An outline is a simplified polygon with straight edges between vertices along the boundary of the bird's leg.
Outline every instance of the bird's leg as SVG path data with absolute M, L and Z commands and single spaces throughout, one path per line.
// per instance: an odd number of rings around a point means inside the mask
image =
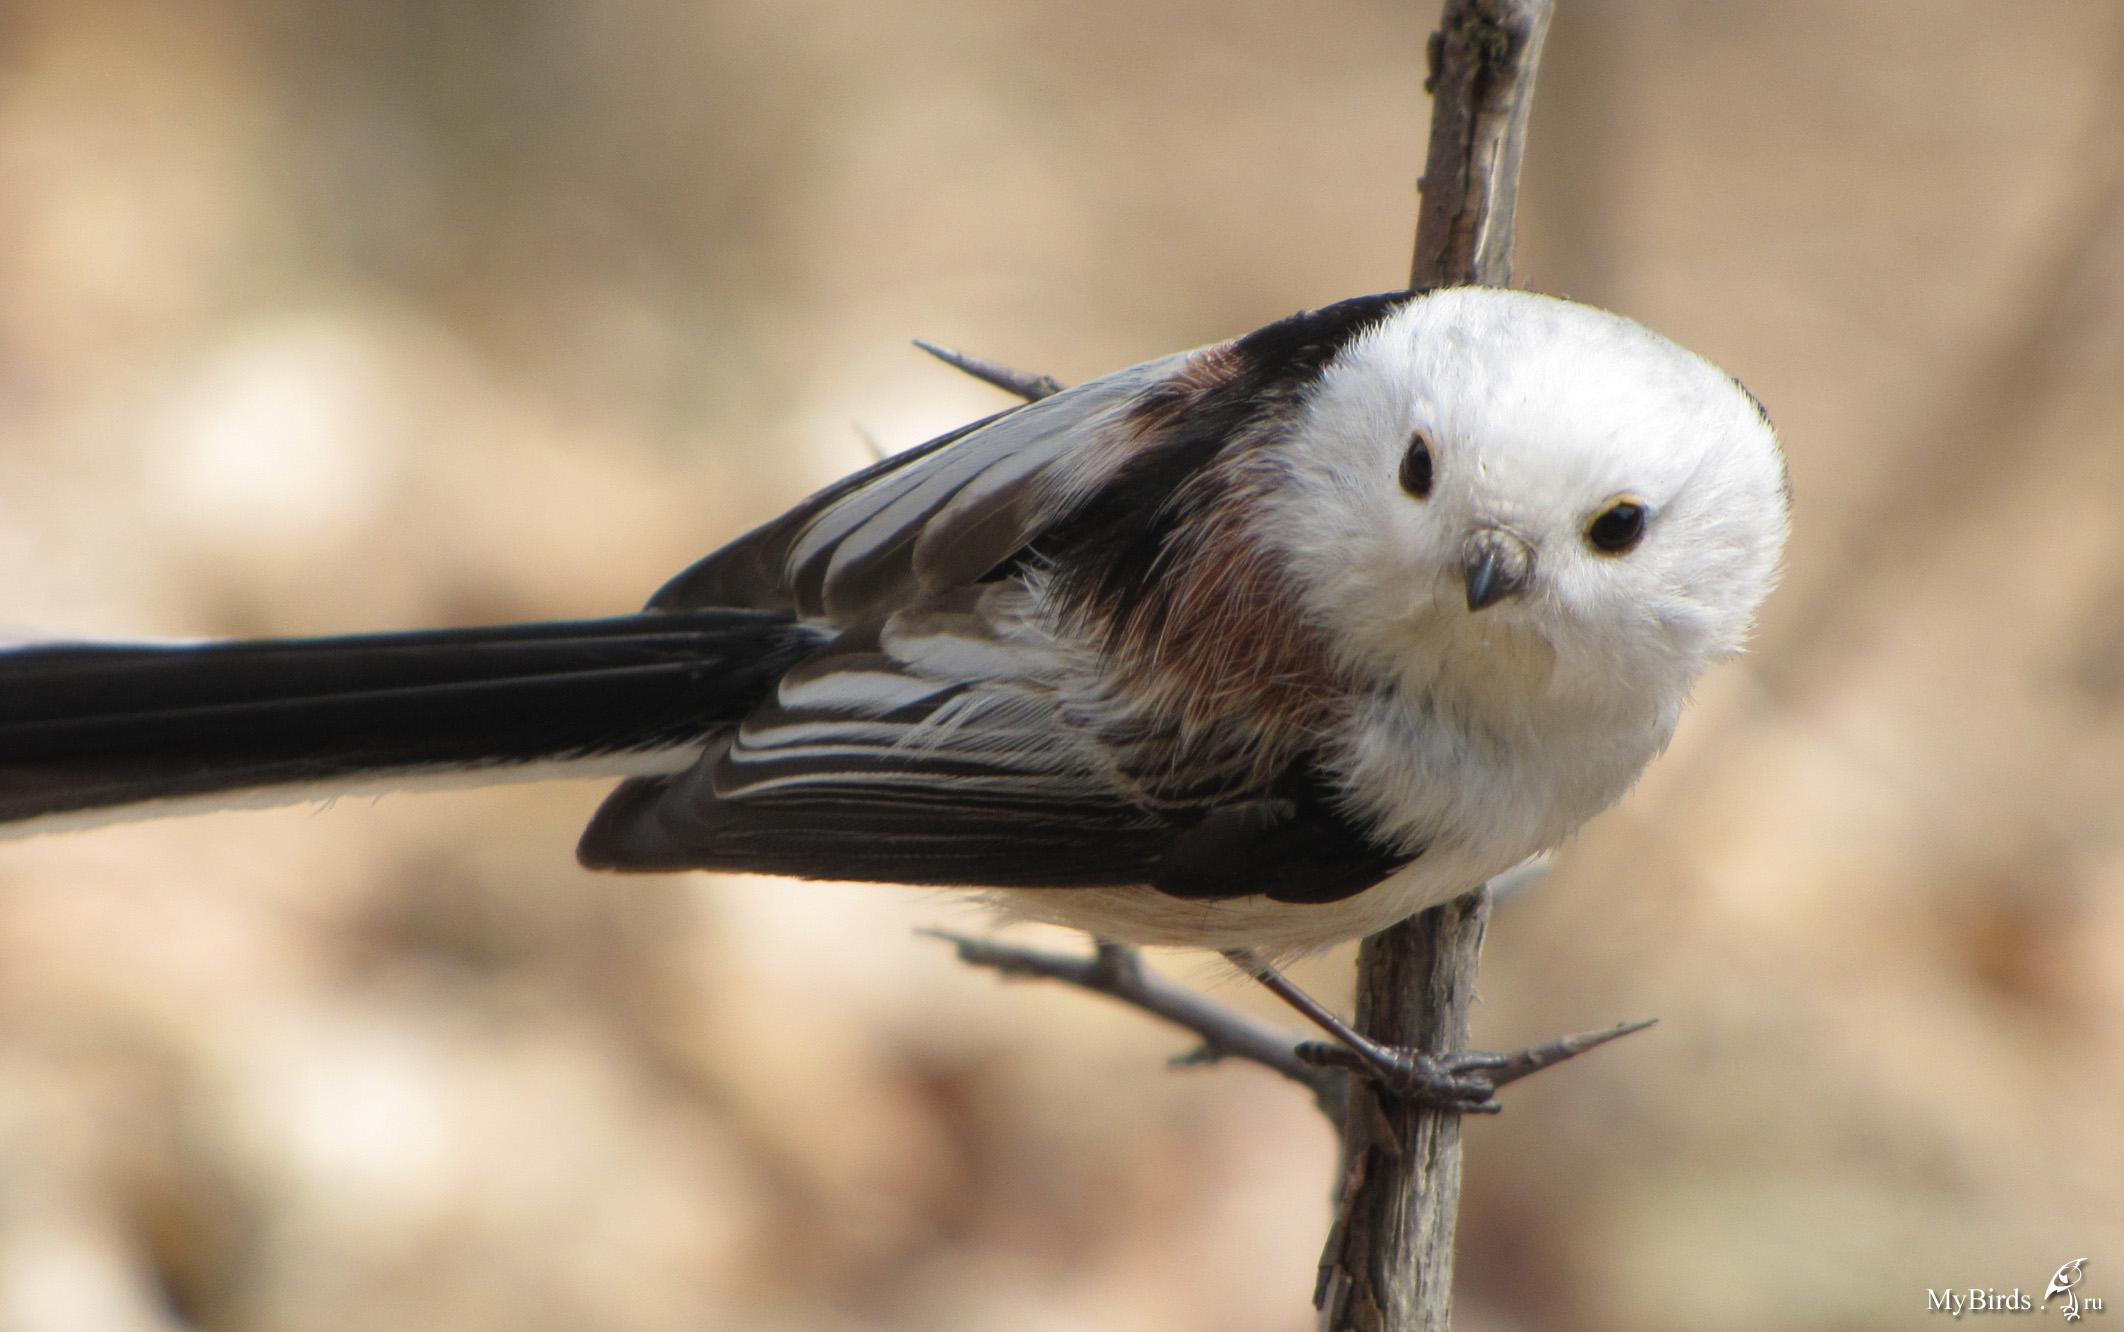
M 1414 1049 L 1387 1046 L 1362 1035 L 1251 950 L 1226 950 L 1225 957 L 1334 1038 L 1341 1048 L 1326 1047 L 1338 1056 L 1345 1051 L 1354 1059 L 1322 1058 L 1314 1042 L 1300 1048 L 1301 1057 L 1316 1063 L 1352 1065 L 1382 1087 L 1400 1096 L 1461 1113 L 1497 1113 L 1501 1108 L 1494 1098 L 1495 1084 L 1485 1074 L 1508 1066 L 1509 1056 L 1479 1051 L 1458 1052 L 1441 1056 Z
M 1332 1036 L 1335 1042 L 1305 1042 L 1295 1052 L 1302 1061 L 1316 1066 L 1345 1068 L 1368 1077 L 1381 1088 L 1412 1100 L 1460 1113 L 1497 1113 L 1501 1108 L 1493 1097 L 1496 1089 L 1608 1042 L 1655 1025 L 1653 1020 L 1624 1023 L 1597 1031 L 1574 1034 L 1508 1054 L 1466 1050 L 1437 1056 L 1420 1050 L 1386 1046 L 1360 1034 L 1249 949 L 1225 950 L 1228 959 Z

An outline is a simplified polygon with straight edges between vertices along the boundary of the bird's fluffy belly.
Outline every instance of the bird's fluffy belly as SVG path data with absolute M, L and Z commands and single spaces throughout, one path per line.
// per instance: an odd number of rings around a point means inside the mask
M 1249 948 L 1272 959 L 1288 959 L 1376 932 L 1471 889 L 1517 862 L 1476 858 L 1464 852 L 1433 849 L 1370 889 L 1331 903 L 1288 903 L 1258 895 L 1226 899 L 1181 899 L 1146 887 L 998 890 L 985 896 L 1007 920 L 1040 922 L 1076 928 L 1108 941 L 1145 945 L 1219 949 Z

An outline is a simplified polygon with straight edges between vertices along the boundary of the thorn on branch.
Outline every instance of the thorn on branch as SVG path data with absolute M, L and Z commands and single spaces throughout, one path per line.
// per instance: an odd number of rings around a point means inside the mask
M 975 378 L 1026 400 L 1037 401 L 1062 391 L 1065 386 L 1052 376 L 1029 373 L 920 339 L 914 339 L 913 344 L 919 349 Z

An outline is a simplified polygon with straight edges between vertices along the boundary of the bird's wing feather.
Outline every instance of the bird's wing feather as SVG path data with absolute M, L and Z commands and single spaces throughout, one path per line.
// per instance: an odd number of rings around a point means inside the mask
M 1328 900 L 1368 888 L 1409 856 L 1375 847 L 1306 782 L 1290 772 L 1263 779 L 1239 755 L 1192 752 L 1177 766 L 1170 736 L 1143 735 L 1115 741 L 1073 716 L 1060 682 L 1071 667 L 1059 648 L 1039 642 L 1020 618 L 1027 596 L 1011 583 L 934 598 L 843 638 L 784 677 L 778 692 L 685 773 L 629 781 L 601 808 L 582 841 L 586 864 L 631 869 L 703 868 L 938 885 L 1046 888 L 1146 885 L 1186 898 L 1268 894 L 1292 900 Z
M 1169 817 L 1130 790 L 1093 739 L 1066 718 L 1057 678 L 1068 667 L 1057 648 L 1012 625 L 1026 596 L 1010 585 L 957 591 L 853 631 L 784 676 L 775 694 L 683 775 L 628 783 L 601 811 L 586 834 L 583 854 L 592 862 L 634 867 L 681 865 L 829 877 L 998 886 L 1142 882 L 1169 832 Z
M 659 591 L 651 608 L 734 605 L 783 610 L 840 632 L 833 644 L 787 673 L 769 698 L 686 772 L 626 782 L 599 811 L 580 846 L 585 863 L 614 869 L 707 868 L 929 884 L 1016 887 L 1150 886 L 1183 897 L 1267 895 L 1293 901 L 1333 900 L 1366 889 L 1415 853 L 1375 845 L 1340 810 L 1289 734 L 1278 742 L 1275 772 L 1257 763 L 1263 729 L 1295 730 L 1291 717 L 1166 717 L 1163 728 L 1077 715 L 1114 677 L 1113 650 L 1094 633 L 1072 648 L 1054 635 L 1081 632 L 1015 575 L 1027 563 L 1051 567 L 1066 599 L 1160 580 L 1184 504 L 1180 497 L 1226 450 L 1257 441 L 1346 343 L 1408 298 L 1397 292 L 1302 313 L 1227 343 L 1151 362 L 1002 414 L 867 469 L 700 562 Z
M 1067 518 L 1093 517 L 1100 526 L 1143 520 L 1125 504 L 1109 515 L 1100 501 L 1118 487 L 1132 489 L 1136 508 L 1160 506 L 1174 486 L 1263 412 L 1273 410 L 1311 382 L 1339 349 L 1411 297 L 1408 292 L 1353 299 L 1291 316 L 1237 339 L 1138 365 L 1004 412 L 888 458 L 810 497 L 784 515 L 705 557 L 667 583 L 649 602 L 652 610 L 720 606 L 783 610 L 840 628 L 877 621 L 928 596 L 989 577 Z
M 1066 459 L 1083 469 L 1091 440 L 1126 434 L 1121 418 L 1144 392 L 1169 378 L 1193 353 L 1182 353 L 1134 367 L 985 419 L 889 458 L 814 495 L 780 517 L 703 558 L 663 586 L 649 604 L 659 610 L 723 605 L 795 610 L 801 616 L 846 626 L 882 617 L 922 596 L 979 579 L 1020 550 L 1094 478 L 1070 487 L 1038 484 Z

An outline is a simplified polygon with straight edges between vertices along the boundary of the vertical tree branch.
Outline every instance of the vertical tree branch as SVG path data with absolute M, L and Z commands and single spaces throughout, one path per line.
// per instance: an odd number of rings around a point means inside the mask
M 1551 0 L 1449 0 L 1428 51 L 1433 110 L 1411 280 L 1412 287 L 1507 283 L 1517 180 L 1535 73 L 1552 7 Z M 1403 1102 L 1387 1104 L 1357 1088 L 1351 1097 L 1345 1128 L 1344 1195 L 1323 1261 L 1319 1303 L 1329 1332 L 1406 1332 L 1449 1328 L 1456 1219 L 1461 1187 L 1460 1116 Z M 1482 888 L 1365 940 L 1359 954 L 1356 1009 L 1357 1029 L 1384 1043 L 1443 1053 L 1465 1048 L 1477 965 L 1489 909 L 1488 889 Z
M 1433 95 L 1433 111 L 1411 274 L 1411 287 L 1475 284 L 1502 286 L 1508 284 L 1517 186 L 1537 67 L 1553 8 L 1553 0 L 1447 0 L 1440 27 L 1430 40 L 1428 89 Z

